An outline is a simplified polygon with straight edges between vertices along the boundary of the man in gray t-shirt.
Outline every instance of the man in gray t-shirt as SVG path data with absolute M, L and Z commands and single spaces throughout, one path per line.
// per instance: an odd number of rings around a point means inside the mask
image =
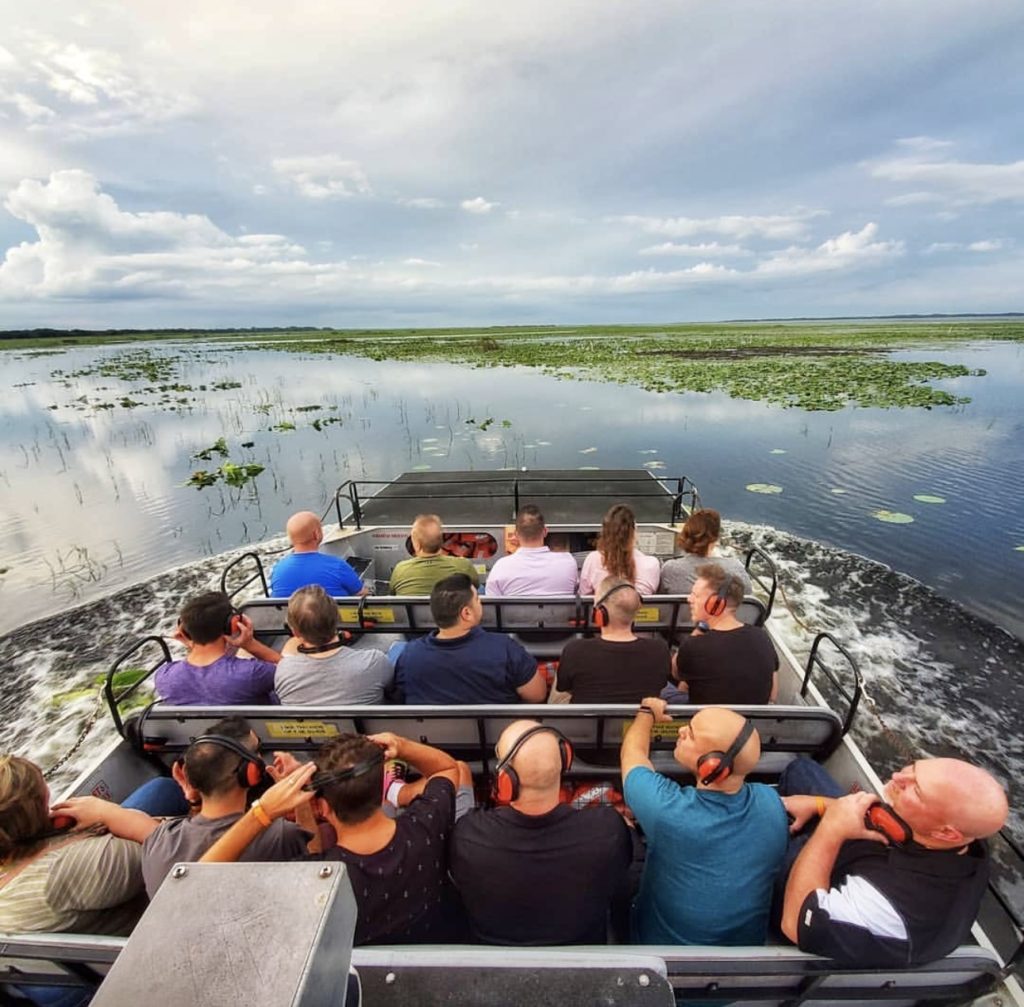
M 152 899 L 175 862 L 196 862 L 215 840 L 241 817 L 248 808 L 247 791 L 263 777 L 262 761 L 258 755 L 258 740 L 247 722 L 241 717 L 231 717 L 217 723 L 206 736 L 190 746 L 182 759 L 173 766 L 173 774 L 191 803 L 199 803 L 199 813 L 189 818 L 175 818 L 162 821 L 143 842 L 142 871 L 147 894 Z M 278 819 L 250 845 L 241 859 L 249 861 L 286 861 L 305 854 L 310 835 L 296 824 Z

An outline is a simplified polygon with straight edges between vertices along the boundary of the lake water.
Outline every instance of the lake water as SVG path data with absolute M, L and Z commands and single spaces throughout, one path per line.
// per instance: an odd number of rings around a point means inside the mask
M 299 509 L 326 510 L 336 485 L 350 477 L 387 479 L 407 469 L 645 467 L 658 474 L 691 476 L 707 504 L 722 511 L 735 546 L 758 542 L 779 561 L 787 595 L 802 621 L 835 629 L 854 648 L 884 720 L 917 749 L 979 756 L 1007 780 L 1024 771 L 1018 687 L 1024 664 L 1024 514 L 1024 345 L 986 342 L 895 355 L 965 364 L 988 374 L 940 383 L 972 403 L 927 411 L 858 409 L 813 414 L 708 394 L 656 394 L 618 385 L 555 380 L 524 369 L 472 369 L 440 364 L 379 363 L 359 358 L 308 356 L 255 347 L 160 343 L 74 349 L 54 355 L 3 353 L 0 463 L 0 624 L 1 697 L 9 714 L 8 747 L 47 763 L 65 748 L 93 703 L 81 695 L 51 706 L 52 692 L 85 688 L 137 634 L 168 630 L 182 595 L 216 580 L 226 551 L 280 536 L 287 515 Z M 258 462 L 265 470 L 246 486 L 188 487 L 190 473 L 221 464 L 192 458 L 223 436 L 232 462 Z M 878 721 L 866 710 L 857 728 L 862 740 L 892 764 Z M 882 510 L 908 514 L 914 523 L 889 525 L 872 516 Z M 793 622 L 783 627 L 798 652 L 808 640 Z M 126 365 L 160 364 L 135 380 L 125 380 Z M 749 483 L 781 486 L 778 495 L 749 492 Z M 919 495 L 944 498 L 944 503 L 917 502 Z

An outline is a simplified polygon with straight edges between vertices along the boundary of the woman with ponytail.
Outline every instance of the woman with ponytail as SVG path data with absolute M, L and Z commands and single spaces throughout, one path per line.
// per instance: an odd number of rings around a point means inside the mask
M 712 560 L 728 574 L 737 579 L 743 584 L 745 595 L 751 592 L 751 583 L 746 569 L 738 559 L 731 557 L 719 557 L 715 552 L 721 529 L 720 513 L 712 509 L 700 509 L 692 512 L 678 535 L 677 544 L 684 554 L 665 562 L 661 571 L 660 592 L 664 594 L 688 595 L 697 579 L 697 569 Z
M 653 594 L 657 591 L 660 575 L 660 563 L 656 557 L 648 556 L 636 548 L 636 523 L 632 509 L 624 504 L 615 504 L 604 515 L 601 532 L 597 542 L 597 549 L 586 557 L 580 575 L 580 595 L 592 595 L 598 586 L 608 577 L 614 577 L 630 582 L 641 595 Z

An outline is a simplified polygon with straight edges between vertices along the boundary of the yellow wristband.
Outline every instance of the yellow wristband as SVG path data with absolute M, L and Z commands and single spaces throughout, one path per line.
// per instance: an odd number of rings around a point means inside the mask
M 817 813 L 819 817 L 823 817 L 825 813 L 826 809 L 826 804 L 824 798 L 820 796 L 816 797 L 816 802 Z
M 272 824 L 272 820 L 263 807 L 258 799 L 250 805 L 250 810 L 258 822 L 263 828 L 267 828 Z

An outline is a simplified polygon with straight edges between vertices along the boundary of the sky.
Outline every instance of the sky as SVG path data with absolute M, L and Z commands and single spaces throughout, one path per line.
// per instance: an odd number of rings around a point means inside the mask
M 737 318 L 1024 311 L 1024 7 L 1019 0 L 676 0 L 516 0 L 503 4 L 466 0 L 255 1 L 0 2 L 0 328 L 315 325 L 343 327 L 702 321 Z

